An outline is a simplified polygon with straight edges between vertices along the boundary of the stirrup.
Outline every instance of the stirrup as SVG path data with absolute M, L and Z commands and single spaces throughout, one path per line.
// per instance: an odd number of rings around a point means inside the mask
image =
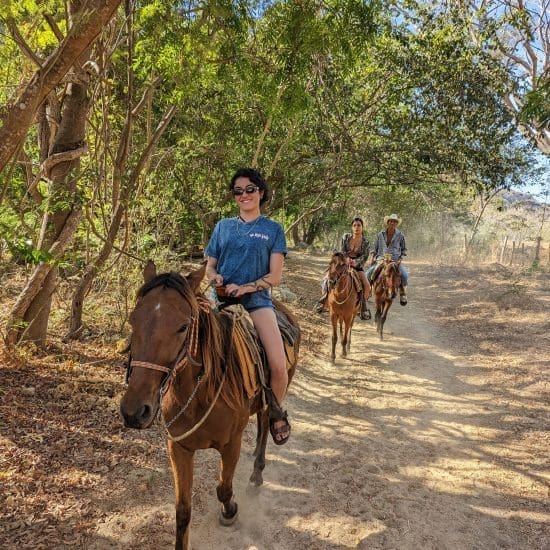
M 314 312 L 320 314 L 326 311 L 325 306 L 326 296 L 324 296 L 319 300 L 317 301 L 314 307 Z
M 367 307 L 365 311 L 361 311 L 360 315 L 360 319 L 363 320 L 371 320 L 372 317 L 371 312 L 369 308 L 368 309 Z

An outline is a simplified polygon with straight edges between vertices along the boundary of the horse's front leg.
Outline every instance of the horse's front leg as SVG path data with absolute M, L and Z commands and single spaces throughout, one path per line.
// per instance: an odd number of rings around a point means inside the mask
M 168 448 L 169 454 L 175 486 L 176 504 L 176 535 L 175 550 L 187 550 L 190 548 L 189 541 L 189 526 L 191 518 L 191 507 L 193 472 L 193 461 L 194 453 L 186 450 L 174 442 L 168 440 Z
M 377 331 L 379 334 L 381 330 L 381 322 L 382 306 L 379 302 L 375 304 L 377 305 L 376 306 L 375 320 Z
M 256 447 L 254 453 L 255 459 L 253 472 L 250 478 L 250 482 L 257 486 L 263 485 L 263 477 L 262 473 L 265 467 L 265 453 L 268 435 L 269 424 L 268 411 L 267 409 L 257 412 L 257 426 Z
M 336 355 L 335 351 L 338 338 L 337 329 L 338 331 L 337 324 L 337 319 L 335 315 L 331 320 L 332 324 L 332 338 L 331 359 L 333 363 L 335 360 Z
M 222 503 L 222 507 L 219 518 L 221 524 L 227 526 L 233 524 L 237 518 L 238 507 L 233 497 L 233 478 L 240 453 L 242 437 L 242 430 L 239 430 L 233 437 L 227 445 L 220 450 L 221 457 L 220 476 L 220 481 L 216 489 L 218 500 Z
M 351 347 L 351 338 L 353 326 L 355 322 L 356 313 L 354 313 L 350 320 L 350 326 L 349 324 L 347 343 L 347 348 L 348 352 L 350 351 Z
M 387 314 L 392 302 L 387 300 L 386 300 L 383 305 L 382 312 L 380 318 L 380 330 L 379 332 L 381 341 L 383 338 L 383 329 L 387 316 Z
M 344 329 L 341 341 L 342 349 L 342 357 L 347 357 L 348 344 L 348 340 L 350 335 L 350 327 L 351 323 L 349 319 L 347 317 L 344 321 Z

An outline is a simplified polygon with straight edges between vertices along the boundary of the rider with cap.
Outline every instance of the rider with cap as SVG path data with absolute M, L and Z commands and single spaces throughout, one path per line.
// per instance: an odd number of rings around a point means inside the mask
M 385 254 L 391 254 L 392 260 L 398 264 L 401 276 L 400 297 L 400 305 L 407 305 L 407 298 L 405 288 L 408 282 L 408 272 L 401 262 L 403 258 L 407 256 L 407 251 L 404 234 L 397 228 L 401 221 L 397 214 L 392 214 L 383 218 L 386 225 L 386 229 L 378 233 L 374 245 L 372 257 L 372 263 L 366 273 L 368 281 L 372 284 L 378 275 L 380 266 Z

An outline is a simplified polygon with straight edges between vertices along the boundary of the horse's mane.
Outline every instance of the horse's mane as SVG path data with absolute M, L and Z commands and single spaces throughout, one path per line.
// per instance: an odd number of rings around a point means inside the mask
M 214 398 L 217 391 L 224 378 L 224 372 L 226 377 L 220 396 L 230 408 L 236 409 L 242 406 L 244 397 L 242 374 L 236 360 L 236 356 L 232 346 L 232 323 L 230 319 L 217 313 L 209 308 L 207 310 L 199 304 L 199 299 L 202 304 L 207 303 L 207 299 L 202 293 L 196 294 L 186 278 L 175 272 L 158 274 L 150 281 L 141 286 L 138 292 L 139 299 L 155 288 L 160 287 L 175 289 L 191 307 L 193 313 L 199 320 L 198 341 L 199 339 L 198 359 L 202 361 L 204 372 L 204 386 L 206 390 L 206 401 L 210 403 Z
M 153 289 L 161 286 L 165 288 L 170 288 L 174 289 L 186 299 L 189 293 L 186 289 L 191 289 L 185 278 L 178 273 L 174 272 L 167 273 L 163 273 L 156 276 L 148 282 L 143 284 L 138 291 L 137 296 L 140 299 Z

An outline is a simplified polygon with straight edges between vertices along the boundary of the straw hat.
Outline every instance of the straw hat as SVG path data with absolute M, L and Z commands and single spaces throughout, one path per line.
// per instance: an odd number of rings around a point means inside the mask
M 398 222 L 398 226 L 401 222 L 401 219 L 397 216 L 398 215 L 393 213 L 388 216 L 385 216 L 384 219 L 384 223 L 386 224 L 391 220 L 395 220 Z

